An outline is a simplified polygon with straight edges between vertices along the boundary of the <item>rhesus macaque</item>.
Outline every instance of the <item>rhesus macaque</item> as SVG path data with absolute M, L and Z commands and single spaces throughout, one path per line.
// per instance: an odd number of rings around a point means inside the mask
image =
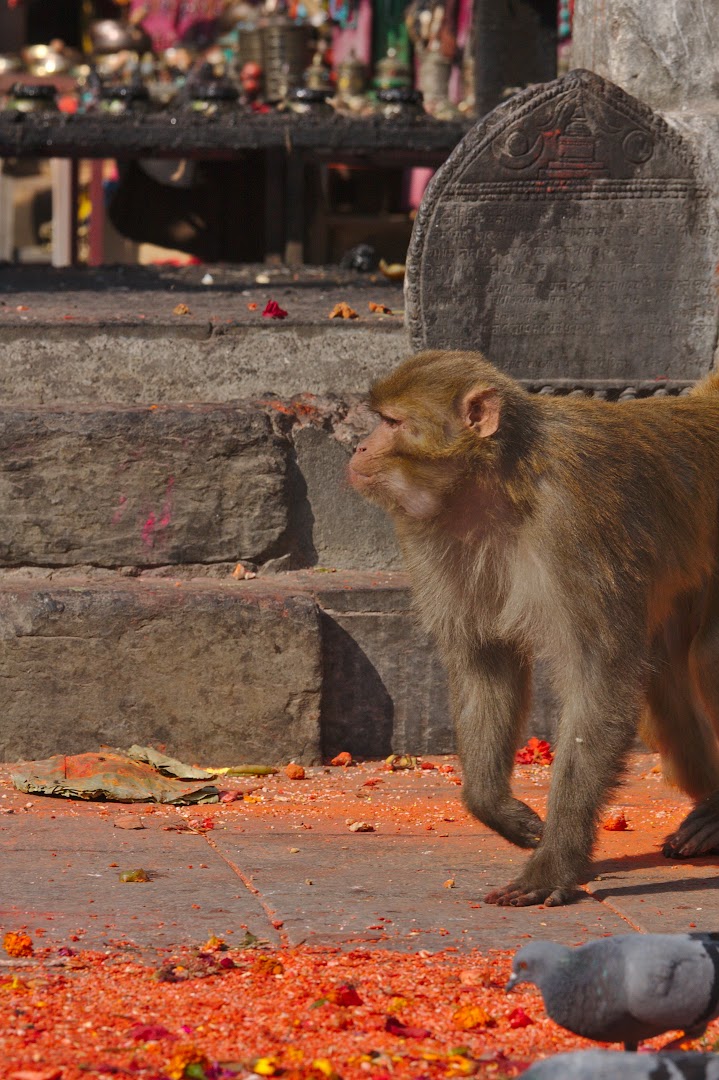
M 719 375 L 713 375 L 689 395 L 612 404 L 597 400 L 532 396 L 475 352 L 424 352 L 408 360 L 371 388 L 370 403 L 381 423 L 357 449 L 349 466 L 352 486 L 391 513 L 413 583 L 415 599 L 424 624 L 436 636 L 448 674 L 467 808 L 481 821 L 518 846 L 535 849 L 517 879 L 487 895 L 487 902 L 503 905 L 563 904 L 588 873 L 599 811 L 620 776 L 641 717 L 642 736 L 661 753 L 666 773 L 698 804 L 664 846 L 665 855 L 678 859 L 719 849 Z M 546 822 L 510 792 L 510 776 L 529 707 L 531 666 L 537 657 L 545 660 L 562 707 Z

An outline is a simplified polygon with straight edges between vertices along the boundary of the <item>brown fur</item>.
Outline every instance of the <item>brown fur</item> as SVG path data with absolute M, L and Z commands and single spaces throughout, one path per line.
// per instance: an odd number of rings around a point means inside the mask
M 617 405 L 589 399 L 533 397 L 475 352 L 427 352 L 411 358 L 371 389 L 370 405 L 386 419 L 355 454 L 349 474 L 355 487 L 392 514 L 424 624 L 435 635 L 448 670 L 468 807 L 480 819 L 517 844 L 537 848 L 518 880 L 488 897 L 496 903 L 563 903 L 588 870 L 598 814 L 619 775 L 643 713 L 643 732 L 659 750 L 675 782 L 702 804 L 666 845 L 669 855 L 696 854 L 719 845 L 719 673 L 714 674 L 719 648 L 719 580 L 717 561 L 719 493 L 719 375 L 714 375 L 687 397 L 638 400 Z M 511 797 L 509 774 L 528 710 L 530 669 L 538 656 L 546 662 L 563 706 L 545 829 L 530 808 Z

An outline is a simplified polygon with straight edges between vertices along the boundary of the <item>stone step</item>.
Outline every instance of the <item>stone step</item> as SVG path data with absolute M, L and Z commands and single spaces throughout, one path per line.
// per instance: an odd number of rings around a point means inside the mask
M 353 446 L 372 424 L 369 412 L 355 401 L 343 403 L 304 395 L 296 401 L 268 400 L 222 405 L 187 404 L 143 406 L 93 405 L 0 406 L 0 504 L 3 508 L 3 529 L 0 535 L 0 566 L 34 565 L 59 567 L 83 564 L 111 567 L 248 561 L 262 567 L 327 565 L 354 568 L 398 567 L 399 558 L 389 520 L 352 491 L 344 474 Z
M 156 403 L 183 401 L 227 402 L 272 392 L 284 397 L 305 392 L 343 395 L 365 392 L 372 381 L 409 354 L 409 340 L 404 326 L 402 286 L 376 275 L 372 276 L 310 268 L 300 270 L 228 267 L 211 268 L 212 286 L 202 286 L 206 266 L 177 270 L 141 268 L 58 270 L 14 267 L 0 268 L 0 402 Z M 263 308 L 271 297 L 288 313 L 286 319 L 262 318 Z M 328 318 L 330 311 L 343 300 L 357 312 L 357 319 Z M 369 311 L 369 302 L 383 305 L 398 314 L 380 315 Z
M 0 570 L 0 760 L 15 760 L 139 743 L 163 744 L 172 755 L 209 764 L 316 762 L 347 749 L 356 757 L 381 758 L 391 753 L 438 754 L 451 752 L 454 745 L 444 672 L 434 649 L 415 621 L 406 577 L 402 573 L 305 571 L 243 581 L 200 577 L 197 568 L 142 571 L 133 579 L 113 571 L 88 568 L 81 574 L 76 570 Z M 539 683 L 530 732 L 545 737 L 552 733 L 555 718 L 551 701 Z
M 363 756 L 385 756 L 393 750 L 442 753 L 451 750 L 443 676 L 411 618 L 406 583 L 402 577 L 320 573 L 284 574 L 268 580 L 241 581 L 165 576 L 149 571 L 134 579 L 90 568 L 82 576 L 76 571 L 5 571 L 0 580 L 0 761 L 79 752 L 106 744 L 161 743 L 178 756 L 208 763 L 315 761 L 344 749 Z
M 7 761 L 97 749 L 102 745 L 125 747 L 134 742 L 166 744 L 170 753 L 210 764 L 289 759 L 316 761 L 320 756 L 321 645 L 318 608 L 309 594 L 267 587 L 254 592 L 215 582 L 184 582 L 178 587 L 173 580 L 103 580 L 69 575 L 61 582 L 10 574 L 0 584 L 0 759 Z

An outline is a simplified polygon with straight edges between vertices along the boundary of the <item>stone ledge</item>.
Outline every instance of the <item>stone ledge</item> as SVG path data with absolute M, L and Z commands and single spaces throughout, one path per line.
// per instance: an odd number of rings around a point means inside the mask
M 44 334 L 17 335 L 0 327 L 0 402 L 5 404 L 30 402 L 83 402 L 156 403 L 188 400 L 225 402 L 270 393 L 288 396 L 304 392 L 345 395 L 365 392 L 371 383 L 406 357 L 411 349 L 403 325 L 388 329 L 351 324 L 342 326 L 328 325 L 243 328 L 220 335 L 164 333 L 159 327 L 146 334 L 118 334 L 104 327 L 87 328 L 56 341 Z
M 52 583 L 4 574 L 0 589 L 0 758 L 14 760 L 96 749 L 101 745 L 126 746 L 134 742 L 162 744 L 182 758 L 221 765 L 240 761 L 285 762 L 291 759 L 312 763 L 320 760 L 321 643 L 318 612 L 312 597 L 267 585 L 251 592 L 213 582 L 130 581 L 117 578 L 99 583 L 80 577 Z
M 387 516 L 358 497 L 347 484 L 346 469 L 352 448 L 373 423 L 367 410 L 350 401 L 341 402 L 305 395 L 294 402 L 275 398 L 224 405 L 187 404 L 144 406 L 90 405 L 0 406 L 0 504 L 4 509 L 4 529 L 0 537 L 0 565 L 140 567 L 248 561 L 258 565 L 282 562 L 291 566 L 396 567 L 400 560 Z
M 268 763 L 296 760 L 311 763 L 348 749 L 355 757 L 380 758 L 392 753 L 439 754 L 454 750 L 445 671 L 411 609 L 408 580 L 403 573 L 305 571 L 246 581 L 177 578 L 170 569 L 141 572 L 135 581 L 109 570 L 25 570 L 0 571 L 0 755 L 6 760 L 95 749 L 101 744 L 162 743 L 175 755 L 222 765 L 253 759 Z M 555 707 L 539 671 L 529 733 L 551 738 L 556 724 Z
M 271 393 L 287 396 L 304 392 L 342 395 L 365 392 L 370 383 L 407 355 L 410 345 L 404 328 L 402 287 L 378 276 L 315 267 L 293 272 L 286 268 L 193 266 L 185 269 L 116 268 L 93 271 L 0 267 L 0 402 L 107 402 L 152 404 L 175 401 L 228 401 Z M 328 319 L 329 313 L 340 300 L 349 303 L 360 315 L 356 320 Z M 263 319 L 262 310 L 271 297 L 289 312 L 285 320 Z M 398 312 L 388 317 L 369 312 L 370 300 Z M 189 315 L 173 315 L 177 304 L 185 304 Z M 207 271 L 214 280 L 210 287 L 200 284 Z
M 3 533 L 0 537 L 0 563 L 9 564 L 69 565 L 79 563 L 106 565 L 208 562 L 243 557 L 263 561 L 283 552 L 289 524 L 289 484 L 291 444 L 274 426 L 272 410 L 247 404 L 234 406 L 127 407 L 0 408 L 0 503 L 3 507 Z

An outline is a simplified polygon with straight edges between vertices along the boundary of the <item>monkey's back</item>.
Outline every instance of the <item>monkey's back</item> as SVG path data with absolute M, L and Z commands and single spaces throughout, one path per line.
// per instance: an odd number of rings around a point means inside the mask
M 547 437 L 544 452 L 549 458 L 543 484 L 559 496 L 560 512 L 555 498 L 552 528 L 566 531 L 569 549 L 582 551 L 588 582 L 594 581 L 602 592 L 624 589 L 651 589 L 650 606 L 657 609 L 657 619 L 678 592 L 699 587 L 715 569 L 718 542 L 719 480 L 719 393 L 701 391 L 683 398 L 646 399 L 618 404 L 574 399 L 545 399 L 537 403 L 545 414 Z

